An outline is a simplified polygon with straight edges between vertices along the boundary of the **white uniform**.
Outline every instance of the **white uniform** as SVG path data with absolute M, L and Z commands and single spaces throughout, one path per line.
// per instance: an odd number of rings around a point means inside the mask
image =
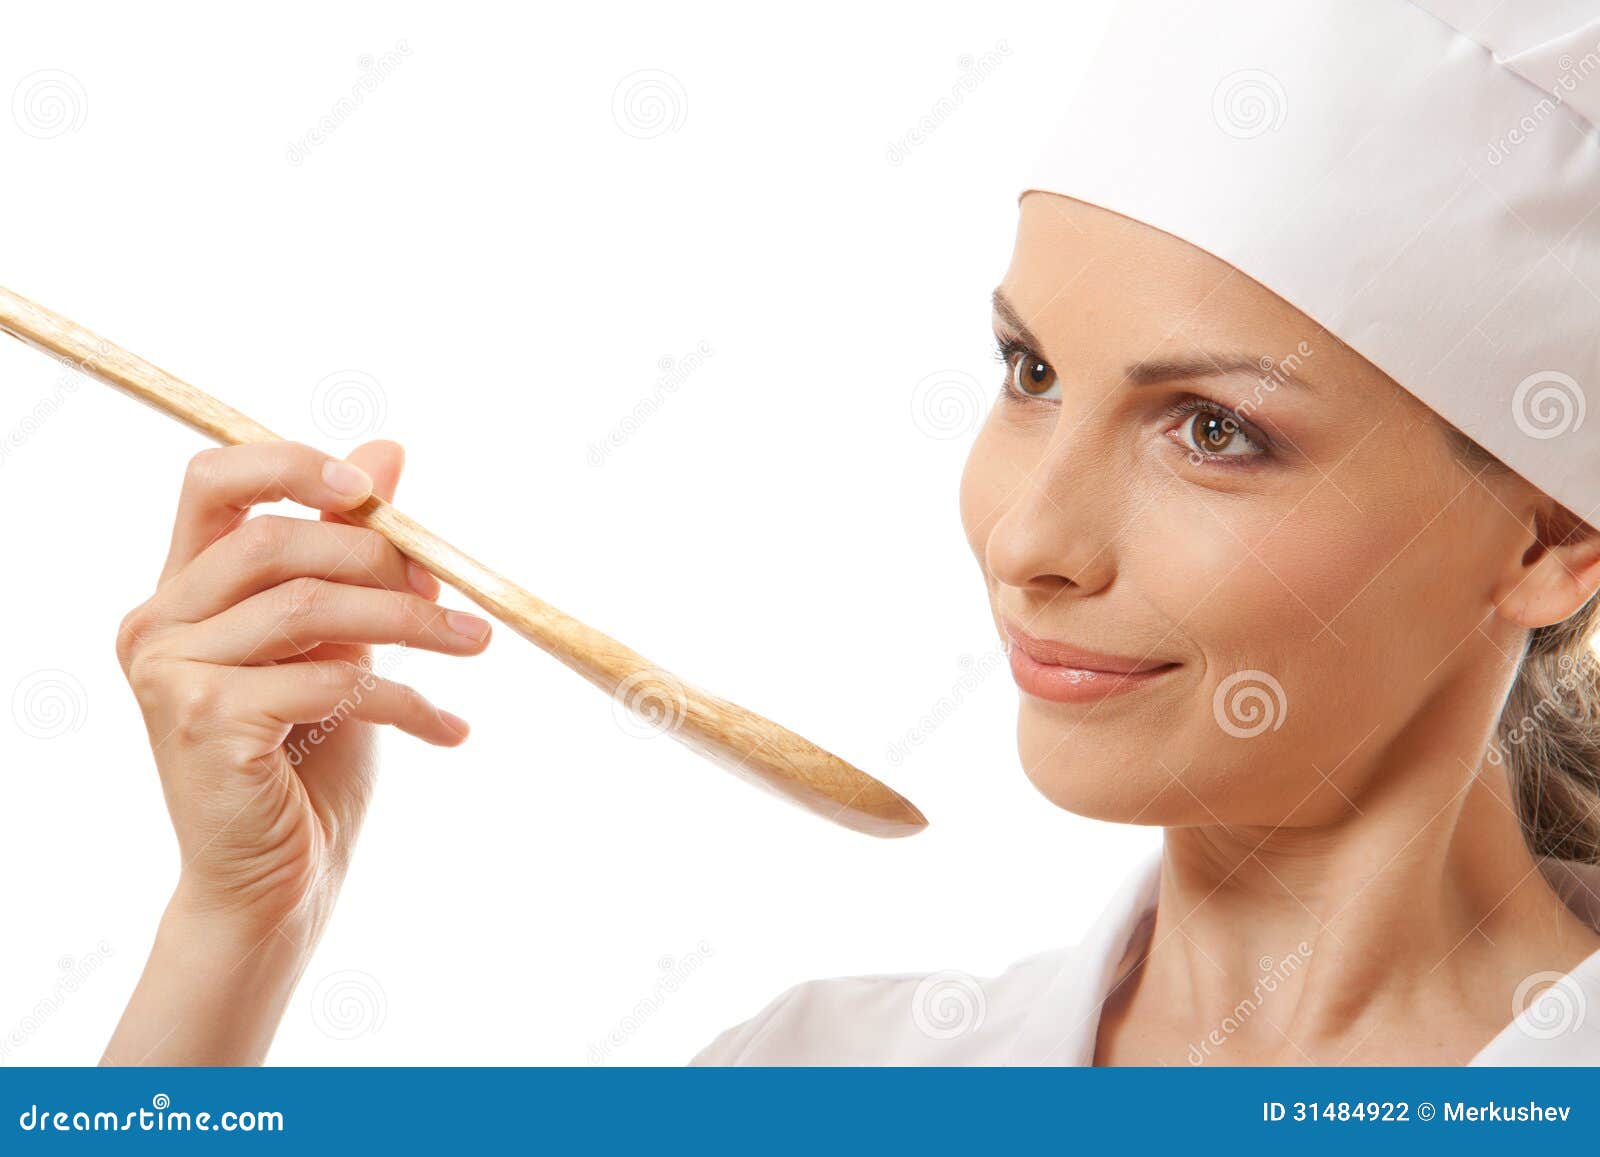
M 700 1065 L 1091 1065 L 1102 1003 L 1120 978 L 1118 967 L 1131 945 L 1148 943 L 1158 894 L 1160 855 L 1156 852 L 1123 884 L 1080 945 L 1027 957 L 996 977 L 981 979 L 954 972 L 833 978 L 803 982 L 780 995 L 755 1017 L 722 1033 L 691 1062 Z M 1532 995 L 1527 1007 L 1473 1058 L 1472 1065 L 1600 1065 L 1600 951 Z M 1600 868 L 1549 860 L 1540 866 L 1570 907 L 1600 931 Z M 1225 1042 L 1211 1054 L 1226 1062 Z

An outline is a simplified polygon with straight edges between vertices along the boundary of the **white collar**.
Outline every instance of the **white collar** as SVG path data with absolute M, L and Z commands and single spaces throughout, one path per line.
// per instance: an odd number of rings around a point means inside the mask
M 1012 1064 L 1092 1066 L 1102 1007 L 1122 977 L 1120 966 L 1135 938 L 1149 938 L 1159 894 L 1162 855 L 1158 848 L 1124 881 L 1076 949 L 1065 956 L 1061 970 L 1031 1008 L 1012 1045 Z M 1600 1064 L 1600 954 L 1598 950 L 1566 974 L 1552 973 L 1541 978 L 1546 983 L 1513 1019 L 1468 1064 L 1481 1066 Z M 1544 858 L 1539 866 L 1568 906 L 1593 925 L 1600 916 L 1600 867 Z
M 1120 978 L 1117 971 L 1135 934 L 1149 935 L 1143 926 L 1154 917 L 1163 857 L 1158 847 L 1120 887 L 1077 948 L 1068 955 L 1054 982 L 1039 998 L 1012 1042 L 1015 1065 L 1092 1066 L 1099 1021 L 1103 1004 Z

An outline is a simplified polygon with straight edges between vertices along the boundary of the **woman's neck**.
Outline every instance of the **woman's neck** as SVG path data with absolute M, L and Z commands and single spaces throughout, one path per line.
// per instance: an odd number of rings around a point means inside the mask
M 1234 1064 L 1465 1063 L 1513 1016 L 1513 993 L 1534 972 L 1566 972 L 1600 947 L 1600 936 L 1575 916 L 1548 885 L 1525 844 L 1502 767 L 1482 761 L 1483 744 L 1457 726 L 1415 730 L 1373 755 L 1372 771 L 1340 820 L 1316 826 L 1172 828 L 1166 832 L 1157 912 L 1147 945 L 1136 945 L 1124 981 L 1107 1001 L 1097 1059 L 1106 1063 Z

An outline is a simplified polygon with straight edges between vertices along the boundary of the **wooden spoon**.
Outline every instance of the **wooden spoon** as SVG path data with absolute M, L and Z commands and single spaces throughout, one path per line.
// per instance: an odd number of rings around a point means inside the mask
M 654 730 L 663 731 L 751 782 L 763 786 L 840 825 L 875 836 L 898 837 L 921 831 L 928 823 L 917 808 L 889 787 L 776 723 L 682 681 L 606 635 L 565 614 L 456 549 L 383 500 L 375 497 L 342 517 L 383 534 L 397 548 L 606 693 Z M 227 445 L 280 440 L 274 433 L 225 404 L 45 308 L 0 288 L 0 329 Z

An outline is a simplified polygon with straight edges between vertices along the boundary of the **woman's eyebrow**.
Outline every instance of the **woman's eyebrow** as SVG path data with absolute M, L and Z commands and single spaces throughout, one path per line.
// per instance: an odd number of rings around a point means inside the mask
M 1037 354 L 1045 353 L 1045 344 L 1034 336 L 1034 331 L 1030 330 L 1011 302 L 1005 295 L 1005 290 L 995 290 L 990 299 L 1000 319 L 1021 339 L 1022 343 Z
M 1279 363 L 1272 358 L 1235 354 L 1203 354 L 1197 358 L 1148 360 L 1129 366 L 1124 374 L 1126 383 L 1134 386 L 1173 382 L 1181 380 L 1217 377 L 1243 373 L 1265 380 L 1269 378 L 1275 383 L 1309 389 L 1309 383 L 1289 372 L 1292 368 Z
M 992 294 L 992 309 L 1025 345 L 1041 355 L 1045 352 L 1041 343 L 1000 288 L 996 288 Z
M 1308 388 L 1310 384 L 1292 373 L 1300 360 L 1298 356 L 1280 362 L 1271 358 L 1237 354 L 1203 354 L 1197 357 L 1174 359 L 1149 359 L 1129 366 L 1125 372 L 1124 383 L 1136 386 L 1224 376 L 1241 373 L 1272 379 L 1276 383 Z M 1002 289 L 998 288 L 991 294 L 994 313 L 1031 349 L 1043 355 L 1043 344 L 1031 331 Z

